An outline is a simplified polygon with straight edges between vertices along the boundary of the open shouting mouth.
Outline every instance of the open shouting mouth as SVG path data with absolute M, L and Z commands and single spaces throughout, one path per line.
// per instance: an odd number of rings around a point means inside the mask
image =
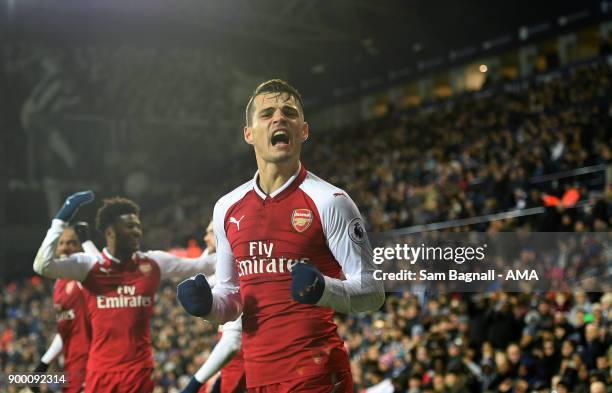
M 287 146 L 289 145 L 290 141 L 287 131 L 284 129 L 275 130 L 272 136 L 271 141 L 272 146 L 276 146 L 280 147 Z

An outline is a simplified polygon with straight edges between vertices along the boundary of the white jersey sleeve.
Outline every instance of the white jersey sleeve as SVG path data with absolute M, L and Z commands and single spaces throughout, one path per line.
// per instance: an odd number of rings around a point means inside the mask
M 241 348 L 242 328 L 241 317 L 234 321 L 232 321 L 222 325 L 222 334 L 221 338 L 214 348 L 206 361 L 196 373 L 195 377 L 198 382 L 203 383 L 209 379 L 225 366 Z
M 34 271 L 39 274 L 49 278 L 67 278 L 79 281 L 83 281 L 91 269 L 98 261 L 98 256 L 82 253 L 76 253 L 67 257 L 55 258 L 55 252 L 60 236 L 67 225 L 64 221 L 57 219 L 53 219 L 52 224 L 47 233 L 37 253 L 33 266 Z
M 40 361 L 48 365 L 54 361 L 61 353 L 63 349 L 63 341 L 60 335 L 56 334 L 53 339 L 51 344 L 43 356 Z
M 216 260 L 215 255 L 209 255 L 205 252 L 198 258 L 184 258 L 178 257 L 170 253 L 163 251 L 148 251 L 143 255 L 156 261 L 160 269 L 162 279 L 174 277 L 180 278 L 184 278 L 201 273 L 207 276 L 215 274 Z
M 222 324 L 227 322 L 236 320 L 242 313 L 242 304 L 239 289 L 239 282 L 238 273 L 235 266 L 233 253 L 226 235 L 225 226 L 225 220 L 228 209 L 235 203 L 241 199 L 251 187 L 251 182 L 248 182 L 221 198 L 215 205 L 213 215 L 213 230 L 216 240 L 216 253 L 217 259 L 216 284 L 212 290 L 213 296 L 213 300 L 211 312 L 205 319 L 211 322 Z
M 350 313 L 379 310 L 385 298 L 384 289 L 382 282 L 374 279 L 373 273 L 375 269 L 372 254 L 372 249 L 367 236 L 361 216 L 355 204 L 344 191 L 332 185 L 309 173 L 301 187 L 312 198 L 316 205 L 322 222 L 323 231 L 330 251 L 341 266 L 346 280 L 340 280 L 324 276 L 325 284 L 324 292 L 317 305 L 331 307 L 342 313 Z
M 83 251 L 87 254 L 95 256 L 100 260 L 102 257 L 102 255 L 100 251 L 91 240 L 88 240 L 82 243 L 82 245 Z

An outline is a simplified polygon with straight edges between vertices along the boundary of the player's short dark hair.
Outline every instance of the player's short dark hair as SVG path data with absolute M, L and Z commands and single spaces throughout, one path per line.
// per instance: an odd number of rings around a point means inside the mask
M 100 232 L 104 232 L 106 228 L 113 224 L 118 217 L 127 214 L 132 214 L 139 215 L 140 208 L 136 203 L 129 199 L 120 197 L 114 197 L 112 198 L 104 199 L 102 207 L 98 209 L 96 217 L 96 227 Z
M 296 100 L 303 114 L 303 103 L 301 95 L 297 89 L 284 80 L 278 79 L 273 79 L 262 83 L 255 89 L 248 102 L 246 109 L 246 125 L 250 127 L 252 117 L 254 113 L 254 100 L 258 95 L 270 93 L 274 93 L 281 94 L 285 93 Z

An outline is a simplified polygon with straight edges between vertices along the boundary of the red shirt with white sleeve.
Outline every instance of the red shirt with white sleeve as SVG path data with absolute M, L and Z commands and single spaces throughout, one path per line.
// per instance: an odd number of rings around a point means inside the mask
M 263 193 L 257 183 L 258 175 L 251 181 L 239 187 L 219 200 L 215 207 L 213 222 L 217 245 L 217 283 L 213 290 L 213 308 L 207 319 L 223 323 L 236 318 L 242 310 L 244 363 L 249 388 L 328 373 L 350 371 L 348 356 L 333 319 L 334 310 L 344 313 L 377 310 L 385 299 L 382 283 L 373 279 L 372 251 L 357 207 L 344 191 L 318 178 L 300 165 L 300 169 L 280 188 L 269 196 Z M 325 290 L 317 305 L 300 304 L 293 300 L 291 294 L 291 269 L 300 262 L 312 264 L 325 276 Z
M 64 357 L 64 371 L 70 375 L 79 374 L 84 378 L 84 372 L 87 362 L 91 336 L 91 329 L 88 321 L 87 310 L 84 294 L 84 290 L 80 282 L 72 280 L 60 279 L 55 282 L 53 297 L 54 307 L 56 311 L 57 326 L 57 330 L 62 340 L 62 349 Z
M 153 368 L 153 360 L 150 333 L 150 325 L 156 293 L 161 279 L 172 277 L 187 277 L 198 273 L 211 274 L 215 271 L 215 259 L 204 256 L 197 258 L 180 258 L 163 251 L 136 252 L 129 261 L 120 261 L 109 254 L 108 250 L 104 249 L 101 255 L 95 256 L 83 253 L 73 254 L 67 257 L 55 258 L 53 254 L 59 238 L 66 224 L 62 220 L 54 219 L 40 248 L 34 263 L 34 270 L 41 275 L 52 278 L 66 278 L 80 281 L 85 289 L 84 296 L 92 331 L 92 335 L 87 370 L 106 372 L 148 368 Z

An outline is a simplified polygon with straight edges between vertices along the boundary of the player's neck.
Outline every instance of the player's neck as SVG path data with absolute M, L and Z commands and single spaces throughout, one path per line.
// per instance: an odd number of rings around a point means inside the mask
M 281 187 L 298 171 L 300 164 L 299 160 L 297 160 L 285 163 L 274 163 L 266 162 L 262 160 L 258 160 L 258 184 L 260 188 L 264 193 L 269 195 Z
M 111 243 L 107 243 L 107 249 L 111 256 L 116 259 L 122 262 L 128 261 L 132 259 L 133 252 L 129 251 L 121 250 L 117 249 L 116 245 Z

